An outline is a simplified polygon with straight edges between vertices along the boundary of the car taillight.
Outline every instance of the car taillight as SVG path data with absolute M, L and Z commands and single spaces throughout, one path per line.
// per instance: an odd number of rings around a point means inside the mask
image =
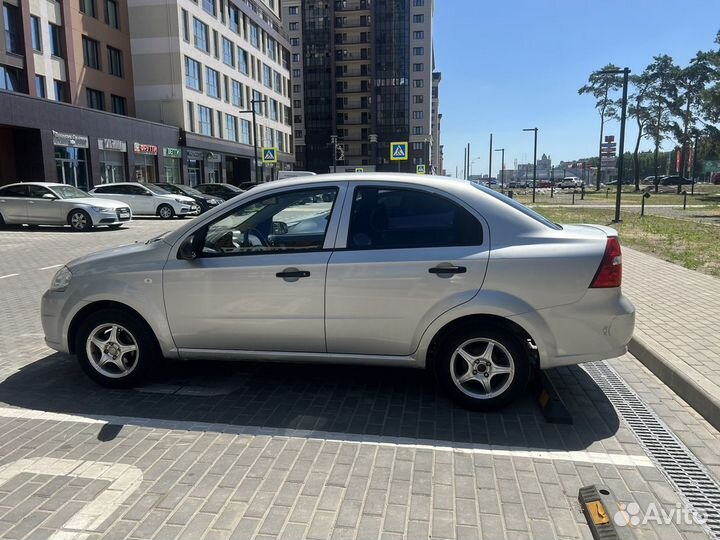
M 603 258 L 592 282 L 589 288 L 612 288 L 621 286 L 622 278 L 622 256 L 620 243 L 617 237 L 608 237 L 605 252 Z

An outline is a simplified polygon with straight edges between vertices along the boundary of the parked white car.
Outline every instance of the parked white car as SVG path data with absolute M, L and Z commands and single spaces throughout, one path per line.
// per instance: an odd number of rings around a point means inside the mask
M 163 219 L 170 219 L 174 217 L 184 217 L 200 214 L 200 206 L 189 196 L 172 194 L 165 190 L 151 184 L 130 182 L 128 183 L 116 183 L 99 185 L 90 192 L 93 196 L 121 201 L 130 206 L 134 215 L 145 215 L 158 216 Z
M 132 219 L 132 213 L 127 204 L 116 200 L 102 199 L 91 196 L 87 193 L 71 185 L 59 183 L 41 182 L 28 182 L 11 184 L 0 188 L 0 226 L 7 224 L 52 225 L 68 225 L 78 231 L 86 231 L 98 226 L 119 227 Z
M 442 177 L 384 173 L 355 173 L 311 176 L 262 184 L 169 233 L 150 240 L 79 258 L 58 271 L 42 300 L 41 315 L 47 345 L 59 351 L 75 353 L 84 371 L 98 383 L 115 388 L 136 385 L 159 363 L 158 358 L 348 363 L 433 369 L 441 385 L 457 400 L 471 408 L 492 408 L 523 394 L 535 370 L 622 356 L 633 333 L 635 309 L 621 292 L 622 258 L 616 230 L 598 225 L 557 225 L 517 202 L 481 185 Z
M 582 187 L 583 181 L 579 177 L 573 176 L 563 178 L 558 184 L 558 187 L 563 188 L 573 188 Z

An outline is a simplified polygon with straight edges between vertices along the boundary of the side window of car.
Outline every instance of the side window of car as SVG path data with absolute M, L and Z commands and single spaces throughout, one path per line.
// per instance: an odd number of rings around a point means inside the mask
M 253 201 L 237 208 L 225 215 L 208 226 L 201 252 L 205 256 L 281 253 L 304 251 L 315 251 L 323 248 L 327 229 L 338 191 L 336 187 L 328 187 L 284 192 Z
M 102 186 L 95 189 L 95 192 L 101 194 L 120 194 L 122 186 Z
M 28 186 L 17 185 L 4 188 L 0 191 L 0 197 L 14 198 L 21 197 L 28 197 Z
M 483 240 L 483 229 L 478 220 L 462 207 L 442 196 L 415 189 L 372 187 L 368 186 L 355 189 L 350 219 L 347 245 L 348 249 L 393 249 L 456 246 L 481 245 Z
M 32 185 L 28 186 L 29 198 L 41 198 L 47 194 L 52 194 L 49 190 L 41 186 Z

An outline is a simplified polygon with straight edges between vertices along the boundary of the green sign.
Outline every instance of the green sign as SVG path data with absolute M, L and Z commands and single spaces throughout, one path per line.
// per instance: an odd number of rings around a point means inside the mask
M 703 172 L 706 173 L 712 173 L 718 171 L 720 171 L 720 160 L 706 160 L 705 162 L 704 160 L 704 165 Z
M 181 158 L 181 149 L 179 148 L 167 147 L 163 149 L 163 154 L 165 157 L 176 158 Z

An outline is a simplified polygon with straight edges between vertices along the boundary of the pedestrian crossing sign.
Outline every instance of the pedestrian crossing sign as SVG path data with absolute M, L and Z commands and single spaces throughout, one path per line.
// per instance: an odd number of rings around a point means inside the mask
M 390 147 L 390 157 L 391 161 L 399 161 L 408 160 L 408 142 L 391 142 Z
M 423 164 L 420 164 L 416 165 L 416 174 L 426 174 L 426 166 Z
M 359 173 L 364 172 L 364 168 L 360 167 L 356 167 L 355 170 L 356 173 Z
M 277 153 L 278 151 L 276 147 L 262 147 L 262 163 L 277 163 L 278 159 L 277 158 Z

